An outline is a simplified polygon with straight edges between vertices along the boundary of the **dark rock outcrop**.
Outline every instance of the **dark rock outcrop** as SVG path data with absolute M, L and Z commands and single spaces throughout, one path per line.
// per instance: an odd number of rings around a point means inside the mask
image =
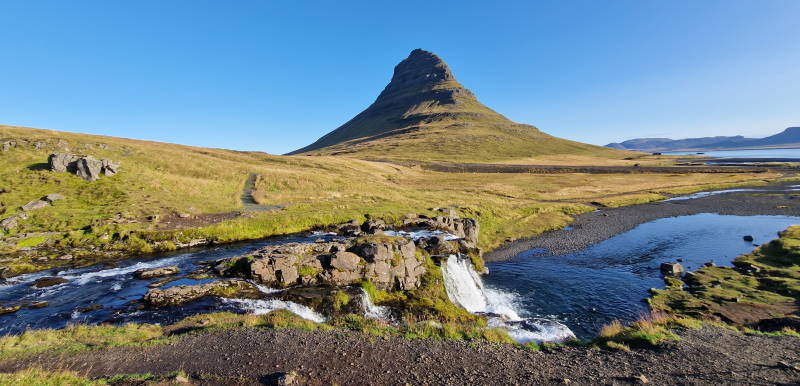
M 68 280 L 63 278 L 57 277 L 43 277 L 35 280 L 33 286 L 36 288 L 42 288 L 49 287 L 69 282 Z
M 180 268 L 177 266 L 167 266 L 165 267 L 161 267 L 150 269 L 144 269 L 134 272 L 134 277 L 144 280 L 159 277 L 169 276 L 174 275 L 180 272 Z
M 67 172 L 72 173 L 88 181 L 93 181 L 99 179 L 102 175 L 109 176 L 115 175 L 119 170 L 119 163 L 113 161 L 108 159 L 97 159 L 89 155 L 85 156 L 81 156 L 63 153 L 54 153 L 49 156 L 48 161 L 51 171 L 56 172 Z
M 222 296 L 245 296 L 254 294 L 259 292 L 249 283 L 238 280 L 224 280 L 215 282 L 195 285 L 184 285 L 172 287 L 165 289 L 151 289 L 143 296 L 143 301 L 150 306 L 157 307 L 177 306 L 207 296 L 217 295 Z
M 665 275 L 675 276 L 679 276 L 683 274 L 684 270 L 683 266 L 679 263 L 662 263 L 660 266 L 661 273 Z

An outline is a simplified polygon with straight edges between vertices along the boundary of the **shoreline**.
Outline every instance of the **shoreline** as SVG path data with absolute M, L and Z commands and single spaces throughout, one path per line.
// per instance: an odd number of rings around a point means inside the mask
M 507 261 L 526 251 L 534 249 L 546 249 L 549 256 L 576 252 L 630 230 L 641 224 L 659 219 L 705 213 L 746 216 L 769 215 L 800 216 L 800 191 L 795 192 L 787 189 L 791 185 L 797 185 L 797 182 L 783 182 L 766 185 L 753 186 L 756 191 L 726 193 L 699 198 L 670 201 L 664 200 L 656 202 L 612 208 L 599 208 L 595 211 L 576 215 L 570 226 L 571 230 L 563 229 L 545 232 L 539 235 L 509 242 L 483 255 L 486 262 Z M 734 189 L 749 187 L 741 186 Z

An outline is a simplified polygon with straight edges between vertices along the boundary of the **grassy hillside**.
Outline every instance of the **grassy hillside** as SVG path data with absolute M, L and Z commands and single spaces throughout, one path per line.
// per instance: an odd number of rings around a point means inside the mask
M 11 267 L 12 274 L 70 263 L 55 258 L 68 251 L 78 259 L 93 259 L 170 249 L 196 239 L 224 242 L 297 232 L 315 227 L 373 216 L 399 218 L 408 213 L 428 213 L 427 207 L 457 207 L 462 215 L 475 217 L 482 223 L 480 246 L 490 250 L 505 241 L 564 226 L 573 214 L 590 210 L 589 201 L 632 203 L 675 189 L 692 190 L 708 185 L 778 177 L 774 175 L 613 175 L 565 174 L 553 175 L 509 174 L 443 173 L 342 157 L 276 156 L 260 153 L 201 148 L 162 143 L 5 126 L 0 126 L 0 143 L 13 139 L 19 144 L 0 155 L 0 220 L 19 214 L 22 205 L 50 193 L 60 193 L 67 198 L 30 213 L 30 218 L 20 222 L 20 227 L 9 232 L 0 231 L 0 266 Z M 50 153 L 67 149 L 72 153 L 112 159 L 121 163 L 121 173 L 89 182 L 71 174 L 50 172 L 45 164 Z M 258 176 L 254 193 L 256 200 L 265 205 L 281 205 L 284 209 L 267 211 L 248 211 L 240 200 L 247 179 L 253 173 Z
M 308 146 L 296 151 L 291 154 L 328 155 L 348 155 L 359 158 L 405 160 L 482 162 L 494 162 L 559 154 L 592 156 L 604 158 L 619 158 L 636 154 L 566 140 L 543 133 L 534 126 L 516 123 L 482 104 L 473 93 L 459 83 L 446 63 L 434 53 L 417 49 L 395 67 L 392 79 L 373 104 L 352 119 Z

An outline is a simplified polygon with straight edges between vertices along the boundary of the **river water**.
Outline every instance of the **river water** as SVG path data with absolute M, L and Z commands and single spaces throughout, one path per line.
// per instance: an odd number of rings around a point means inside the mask
M 518 340 L 548 340 L 576 335 L 582 338 L 592 338 L 600 326 L 614 319 L 631 320 L 647 312 L 646 299 L 650 287 L 663 288 L 659 263 L 681 259 L 688 269 L 694 269 L 711 260 L 720 265 L 728 265 L 733 258 L 754 248 L 753 244 L 742 240 L 743 235 L 753 235 L 757 244 L 776 238 L 777 232 L 793 224 L 800 224 L 800 218 L 781 216 L 722 216 L 714 213 L 654 220 L 577 253 L 553 256 L 542 250 L 527 251 L 506 262 L 487 264 L 491 273 L 479 279 L 465 260 L 451 258 L 443 270 L 451 298 L 470 311 L 497 315 L 492 320 L 493 325 L 508 328 Z M 135 301 L 141 298 L 154 280 L 137 280 L 132 275 L 138 269 L 177 265 L 185 275 L 200 267 L 195 263 L 244 254 L 266 245 L 294 241 L 312 241 L 321 237 L 332 238 L 337 236 L 315 234 L 271 239 L 159 256 L 143 262 L 139 259 L 75 269 L 55 270 L 20 276 L 0 284 L 0 305 L 21 304 L 45 301 L 50 305 L 43 308 L 23 308 L 16 313 L 0 316 L 0 334 L 19 333 L 29 328 L 61 328 L 70 323 L 139 322 L 169 324 L 192 314 L 219 311 L 262 313 L 284 307 L 309 319 L 321 321 L 324 317 L 298 304 L 272 300 L 237 300 L 205 298 L 183 306 L 162 310 L 140 309 Z M 56 276 L 67 279 L 68 283 L 46 288 L 33 288 L 33 281 L 44 276 Z M 208 281 L 183 278 L 160 288 Z M 370 305 L 366 314 L 375 317 L 386 315 L 386 310 Z M 265 293 L 273 290 L 261 287 Z
M 729 265 L 735 257 L 753 250 L 755 245 L 777 238 L 778 232 L 794 224 L 800 224 L 800 217 L 778 216 L 730 216 L 714 214 L 698 214 L 689 216 L 659 219 L 639 226 L 631 230 L 575 253 L 552 255 L 543 250 L 532 250 L 521 253 L 510 261 L 487 263 L 491 273 L 484 278 L 485 286 L 514 294 L 514 302 L 522 315 L 555 319 L 566 325 L 580 338 L 590 338 L 596 335 L 599 327 L 615 319 L 626 321 L 634 320 L 648 312 L 648 307 L 644 300 L 649 296 L 648 288 L 664 288 L 660 267 L 660 263 L 681 260 L 686 269 L 693 270 L 710 261 L 722 266 Z M 752 243 L 741 239 L 745 235 L 752 235 L 755 239 Z

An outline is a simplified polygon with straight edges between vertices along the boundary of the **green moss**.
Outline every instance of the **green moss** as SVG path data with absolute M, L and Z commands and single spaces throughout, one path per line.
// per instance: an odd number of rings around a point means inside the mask
M 335 291 L 333 294 L 333 305 L 334 309 L 338 311 L 341 310 L 344 306 L 348 305 L 350 301 L 349 296 L 345 292 L 341 291 Z
M 27 238 L 26 239 L 19 241 L 16 245 L 17 248 L 32 247 L 38 246 L 48 240 L 48 236 L 37 236 L 33 237 Z
M 313 277 L 317 276 L 320 272 L 318 269 L 312 266 L 304 265 L 305 266 L 300 266 L 298 269 L 298 274 L 302 277 Z
M 652 308 L 666 311 L 674 315 L 691 319 L 715 320 L 717 312 L 733 303 L 745 303 L 757 305 L 759 309 L 772 310 L 780 310 L 784 305 L 795 303 L 800 295 L 800 227 L 793 226 L 781 233 L 780 238 L 767 243 L 750 253 L 737 257 L 732 264 L 739 268 L 721 267 L 704 267 L 685 276 L 684 281 L 674 278 L 665 278 L 667 286 L 662 290 L 653 290 L 648 301 Z M 771 311 L 765 311 L 764 317 L 784 316 Z

